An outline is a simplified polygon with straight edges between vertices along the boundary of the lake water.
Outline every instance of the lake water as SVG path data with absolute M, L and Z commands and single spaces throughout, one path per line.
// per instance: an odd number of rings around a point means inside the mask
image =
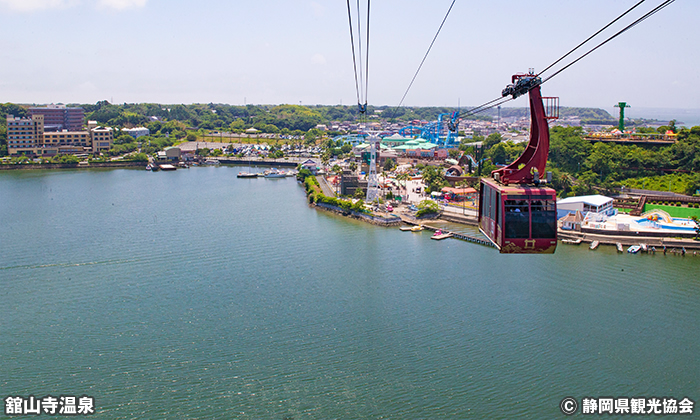
M 414 233 L 373 226 L 309 208 L 302 189 L 294 179 L 236 179 L 236 167 L 215 167 L 152 173 L 142 170 L 30 171 L 0 173 L 0 332 L 0 391 L 3 396 L 86 395 L 94 397 L 98 419 L 222 418 L 241 419 L 367 419 L 564 418 L 558 406 L 564 397 L 675 397 L 700 401 L 700 329 L 700 257 L 617 254 L 610 246 L 597 249 L 560 245 L 554 255 L 499 255 L 494 249 L 455 240 L 431 241 L 429 232 Z

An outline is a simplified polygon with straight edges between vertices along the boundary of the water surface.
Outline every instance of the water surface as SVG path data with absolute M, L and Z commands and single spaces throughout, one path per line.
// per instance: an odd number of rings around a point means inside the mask
M 494 249 L 455 240 L 430 241 L 430 232 L 414 233 L 374 226 L 308 208 L 302 188 L 292 179 L 236 179 L 237 167 L 216 167 L 152 173 L 141 170 L 0 172 L 0 224 L 4 229 L 0 245 L 0 327 L 0 390 L 3 395 L 89 395 L 95 398 L 99 418 L 367 419 L 563 418 L 558 406 L 563 397 L 646 396 L 700 399 L 700 336 L 697 325 L 700 312 L 700 256 L 619 255 L 609 246 L 590 251 L 583 247 L 561 245 L 552 256 L 500 255 Z

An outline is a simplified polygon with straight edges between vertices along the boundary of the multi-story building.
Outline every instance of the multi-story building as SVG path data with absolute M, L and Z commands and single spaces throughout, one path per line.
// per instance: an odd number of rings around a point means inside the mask
M 56 146 L 74 146 L 91 147 L 91 140 L 90 133 L 85 131 L 74 132 L 72 131 L 61 131 L 59 132 L 45 132 L 44 135 L 43 145 L 47 147 Z
M 28 110 L 31 116 L 38 115 L 42 115 L 44 118 L 45 131 L 52 132 L 65 130 L 72 131 L 81 131 L 84 127 L 84 112 L 83 108 L 77 107 L 67 107 L 64 105 L 52 105 L 44 107 L 30 107 Z
M 54 156 L 60 154 L 98 153 L 109 150 L 113 144 L 113 129 L 108 127 L 101 127 L 94 121 L 89 122 L 88 131 L 70 131 L 64 130 L 56 132 L 44 132 L 44 117 L 40 115 L 34 115 L 30 118 L 16 118 L 11 115 L 7 115 L 8 154 L 13 155 L 20 154 L 42 156 Z
M 7 140 L 8 152 L 10 155 L 23 154 L 36 154 L 36 148 L 43 143 L 44 127 L 44 117 L 41 115 L 35 115 L 30 118 L 17 118 L 12 115 L 7 115 Z
M 98 126 L 97 121 L 88 121 L 88 128 L 90 135 L 91 139 L 92 153 L 98 153 L 109 150 L 112 146 L 113 142 L 113 129 L 110 127 L 104 127 Z

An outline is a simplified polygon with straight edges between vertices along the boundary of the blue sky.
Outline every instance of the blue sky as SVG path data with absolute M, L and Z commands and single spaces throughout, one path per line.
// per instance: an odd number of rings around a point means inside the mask
M 39 103 L 93 103 L 104 99 L 122 102 L 263 104 L 356 104 L 346 1 L 269 0 L 241 1 L 199 0 L 0 0 L 0 39 L 4 40 L 0 53 L 0 102 Z M 545 67 L 639 0 L 529 0 L 458 0 L 404 104 L 415 106 L 477 105 L 496 98 L 513 73 Z M 697 43 L 700 38 L 700 1 L 680 0 L 543 85 L 543 95 L 560 97 L 562 106 L 606 107 L 625 100 L 634 107 L 700 109 L 700 64 Z M 372 2 L 368 101 L 375 105 L 397 105 L 452 1 L 385 0 Z M 648 0 L 640 8 L 647 12 L 662 0 Z M 527 106 L 525 98 L 508 105 Z

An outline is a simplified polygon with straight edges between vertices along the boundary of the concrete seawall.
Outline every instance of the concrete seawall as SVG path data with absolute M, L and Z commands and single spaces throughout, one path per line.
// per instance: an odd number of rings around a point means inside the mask
M 75 169 L 108 168 L 131 167 L 145 167 L 148 162 L 104 162 L 102 163 L 91 163 L 87 166 L 80 166 L 77 164 L 28 164 L 0 165 L 0 170 L 24 170 L 47 169 Z

